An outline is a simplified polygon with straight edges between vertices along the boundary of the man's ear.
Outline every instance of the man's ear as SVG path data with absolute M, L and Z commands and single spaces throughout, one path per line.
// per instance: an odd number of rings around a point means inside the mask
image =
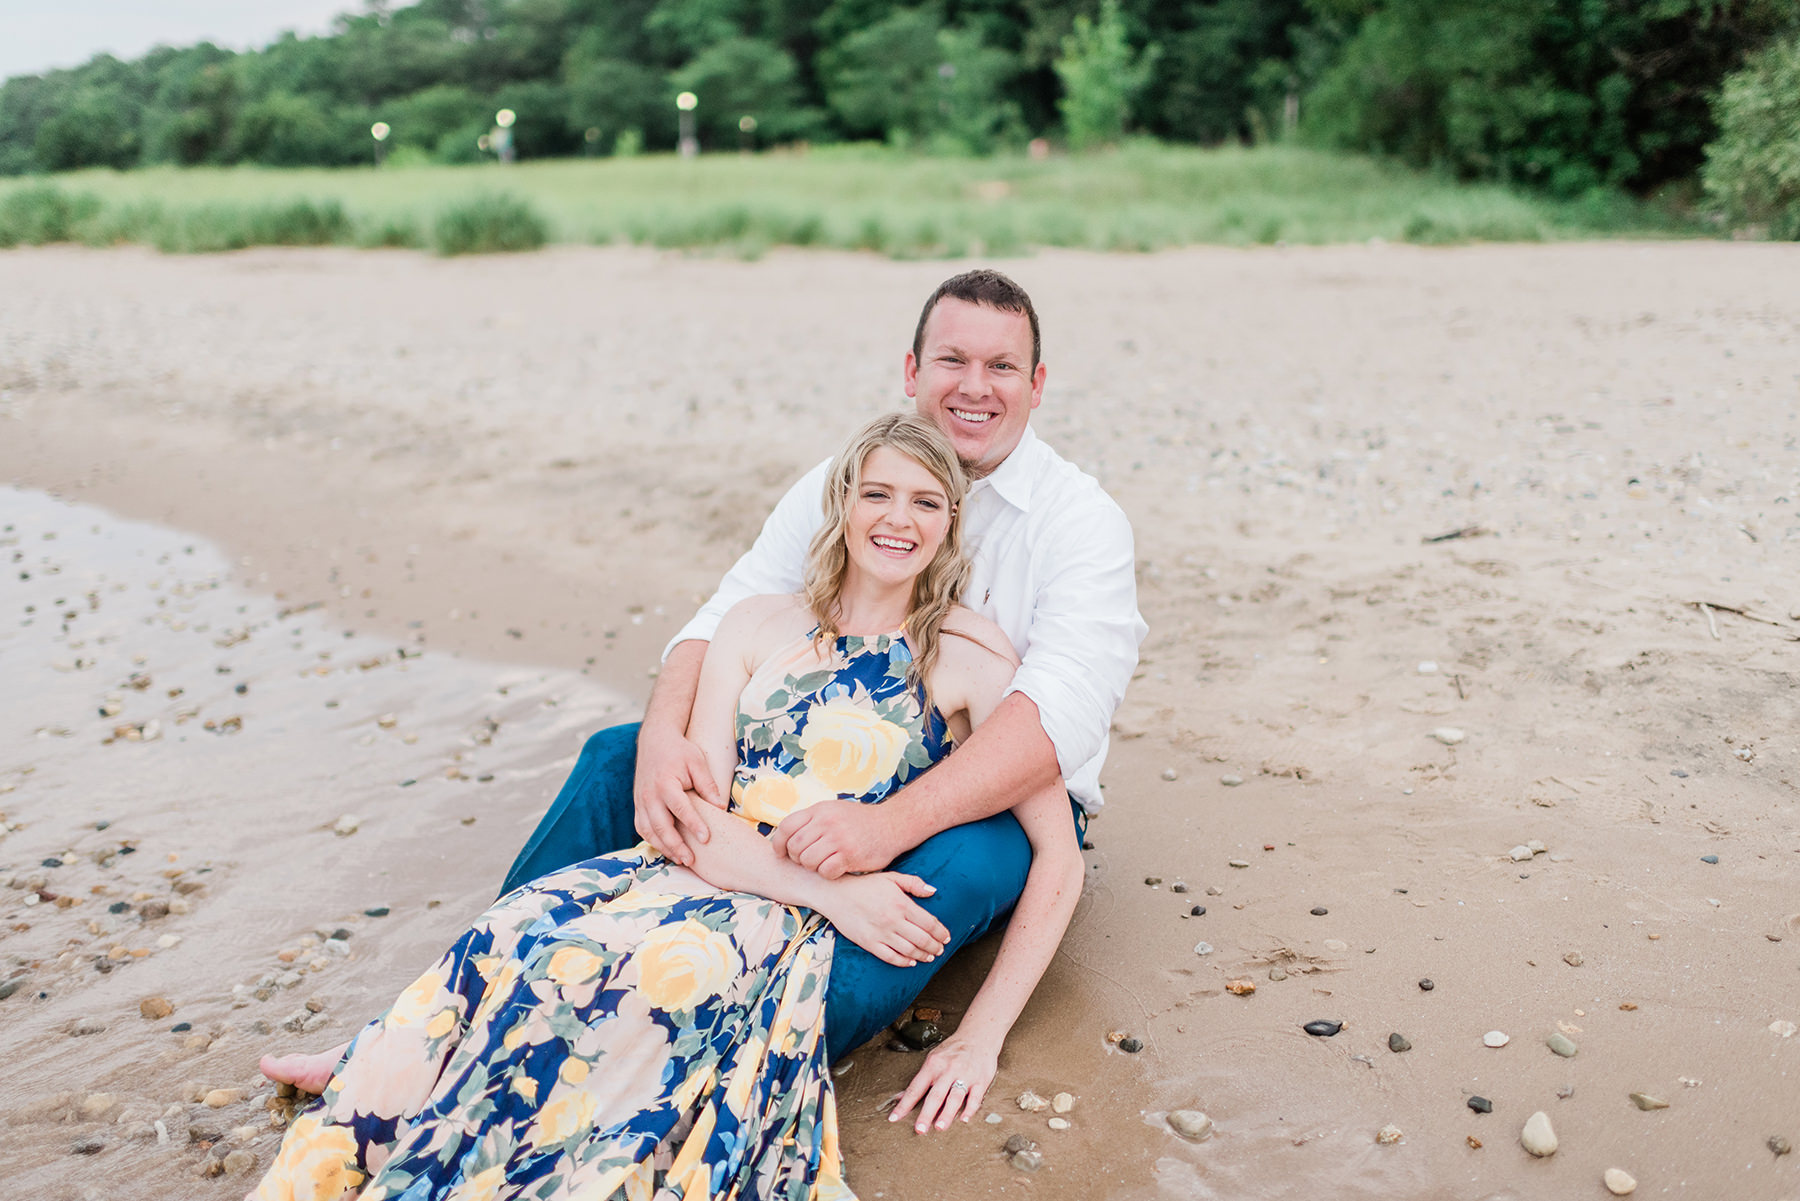
M 1047 377 L 1047 365 L 1040 360 L 1033 374 L 1031 408 L 1035 409 L 1041 404 L 1043 391 Z
M 904 391 L 909 398 L 916 398 L 917 376 L 918 363 L 914 353 L 909 350 L 904 357 L 903 369 Z

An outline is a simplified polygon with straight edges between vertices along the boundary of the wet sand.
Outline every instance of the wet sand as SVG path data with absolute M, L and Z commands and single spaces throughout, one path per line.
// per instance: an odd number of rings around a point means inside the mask
M 851 1182 L 864 1197 L 1603 1197 L 1602 1170 L 1624 1167 L 1647 1196 L 1800 1198 L 1800 1167 L 1765 1140 L 1799 1141 L 1800 993 L 1800 640 L 1800 255 L 1794 247 L 1686 244 L 1198 251 L 1135 258 L 1058 254 L 1007 264 L 1040 303 L 1051 380 L 1036 428 L 1105 483 L 1134 519 L 1149 642 L 1117 727 L 1088 888 L 1063 951 L 1011 1041 L 988 1109 L 1002 1116 L 924 1143 L 877 1113 L 917 1061 L 871 1045 L 839 1077 Z M 792 253 L 749 264 L 600 249 L 449 263 L 408 254 L 262 251 L 199 260 L 62 248 L 0 255 L 0 482 L 6 574 L 0 742 L 0 976 L 21 982 L 0 1004 L 0 1175 L 46 1197 L 236 1196 L 242 1178 L 203 1179 L 210 1141 L 132 1137 L 160 1115 L 267 1163 L 256 1054 L 345 1038 L 482 906 L 588 732 L 641 702 L 658 648 L 744 544 L 779 491 L 861 418 L 899 402 L 899 365 L 920 300 L 951 266 Z M 992 946 L 954 963 L 923 997 L 955 1021 Z M 1066 1132 L 1010 1102 L 1023 1089 L 1076 1095 Z M 1549 1113 L 1562 1149 L 1539 1161 L 1517 1139 L 1532 1111 Z M 1190 1145 L 1163 1121 L 1173 1108 L 1204 1109 L 1217 1133 Z M 1038 1140 L 1046 1166 L 1024 1175 L 999 1150 L 1012 1132 Z M 189 1087 L 249 1090 L 218 1111 L 182 1100 Z M 1568 1060 L 1543 1045 L 1559 1028 L 1581 1048 Z M 119 726 L 155 720 L 159 738 L 114 736 Z M 1313 1018 L 1345 1023 L 1332 1039 L 1301 1031 Z M 175 1005 L 163 1020 L 138 1015 L 151 995 Z

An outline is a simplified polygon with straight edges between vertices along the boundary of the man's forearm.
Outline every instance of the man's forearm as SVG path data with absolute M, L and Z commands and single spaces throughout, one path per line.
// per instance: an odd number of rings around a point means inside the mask
M 699 682 L 701 670 L 708 643 L 700 640 L 686 640 L 676 645 L 662 664 L 648 699 L 642 725 L 647 730 L 685 736 Z
M 1007 811 L 1042 790 L 1058 783 L 1061 777 L 1055 747 L 1041 726 L 1037 705 L 1021 692 L 1008 695 L 962 746 L 879 808 L 894 824 L 894 836 L 901 852 L 916 846 L 938 832 Z

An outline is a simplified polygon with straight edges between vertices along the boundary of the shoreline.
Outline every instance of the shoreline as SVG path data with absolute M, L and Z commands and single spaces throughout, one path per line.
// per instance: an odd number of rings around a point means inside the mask
M 1040 300 L 1052 372 L 1038 432 L 1102 480 L 1135 521 L 1149 643 L 1116 727 L 1087 889 L 1064 949 L 1013 1036 L 987 1109 L 1002 1115 L 921 1147 L 875 1112 L 917 1061 L 870 1046 L 838 1080 L 851 1182 L 863 1195 L 1234 1196 L 1600 1195 L 1600 1171 L 1624 1166 L 1648 1194 L 1716 1183 L 1747 1199 L 1789 1197 L 1800 1169 L 1761 1144 L 1793 1129 L 1784 1081 L 1800 1043 L 1769 1028 L 1791 1019 L 1800 919 L 1788 892 L 1800 846 L 1797 633 L 1793 370 L 1800 285 L 1767 268 L 1785 248 L 1679 244 L 1043 256 L 1008 266 Z M 657 654 L 787 485 L 859 418 L 890 402 L 918 300 L 950 267 L 783 253 L 753 265 L 584 249 L 478 264 L 300 250 L 190 259 L 54 249 L 1 255 L 0 478 L 218 540 L 244 604 L 307 605 L 308 642 L 424 649 L 433 671 L 536 672 L 640 701 Z M 559 724 L 565 747 L 510 794 L 511 840 L 484 818 L 433 865 L 382 883 L 419 912 L 404 925 L 359 922 L 325 1012 L 343 1019 L 404 983 L 402 964 L 480 905 L 579 743 Z M 121 1125 L 80 1120 L 76 1100 L 48 1120 L 7 1117 L 46 1194 L 102 1180 L 116 1196 L 192 1196 L 198 1152 L 148 1171 L 131 1142 L 72 1160 L 68 1144 Z M 372 879 L 365 832 L 344 840 L 313 828 L 289 878 L 254 910 L 309 929 L 361 912 L 331 893 Z M 93 976 L 122 1018 L 89 1039 L 35 1026 L 25 1033 L 85 1066 L 147 1054 L 119 973 Z M 6 879 L 31 868 L 46 801 L 15 785 L 0 810 L 33 823 L 0 841 Z M 223 1010 L 229 1038 L 199 1061 L 234 1088 L 269 1043 Z M 959 1014 L 991 947 L 949 967 L 920 1001 Z M 1077 1094 L 1073 1131 L 1053 1132 L 1009 1101 L 1022 1089 Z M 148 840 L 193 838 L 166 779 L 140 817 Z M 1540 1162 L 1517 1146 L 1518 1126 L 1537 1108 L 1551 1113 L 1564 1149 Z M 1027 1178 L 997 1150 L 1015 1131 L 1039 1141 L 1047 1167 Z M 1202 1145 L 1175 1139 L 1162 1115 L 1202 1108 L 1218 1128 Z M 311 762 L 327 763 L 337 736 L 282 708 Z M 32 761 L 39 742 L 17 722 L 0 733 L 0 770 Z M 164 1054 L 145 1077 L 166 1090 L 185 1083 L 179 1055 Z M 1582 1050 L 1565 1061 L 1541 1045 L 1566 1024 Z M 246 811 L 278 832 L 289 818 L 274 797 Z M 1347 1023 L 1331 1040 L 1300 1032 L 1318 1017 Z M 316 788 L 361 787 L 349 761 Z M 9 645 L 48 662 L 34 626 Z M 1145 1041 L 1135 1057 L 1107 1044 L 1115 1030 Z M 1536 838 L 1548 851 L 1515 864 L 1508 849 Z M 1638 1112 L 1631 1091 L 1668 1099 L 1668 1111 Z M 225 963 L 252 951 L 212 929 Z M 445 753 L 472 729 L 444 719 Z

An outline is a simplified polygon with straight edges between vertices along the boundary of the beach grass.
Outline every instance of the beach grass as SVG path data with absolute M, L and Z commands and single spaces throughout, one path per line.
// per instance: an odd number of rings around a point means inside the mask
M 0 180 L 0 245 L 54 241 L 138 242 L 175 252 L 217 251 L 261 243 L 428 247 L 442 254 L 531 249 L 549 242 L 644 245 L 755 256 L 774 246 L 814 246 L 868 251 L 899 258 L 1014 255 L 1044 246 L 1139 252 L 1192 244 L 1321 244 L 1383 239 L 1427 244 L 1695 234 L 1700 231 L 1629 197 L 1609 192 L 1563 202 L 1496 185 L 1466 184 L 1360 157 L 1286 146 L 1205 149 L 1136 142 L 1107 153 L 1035 159 L 1022 154 L 975 158 L 914 156 L 871 145 L 755 155 L 653 156 L 457 166 L 416 165 L 361 169 L 161 168 Z

